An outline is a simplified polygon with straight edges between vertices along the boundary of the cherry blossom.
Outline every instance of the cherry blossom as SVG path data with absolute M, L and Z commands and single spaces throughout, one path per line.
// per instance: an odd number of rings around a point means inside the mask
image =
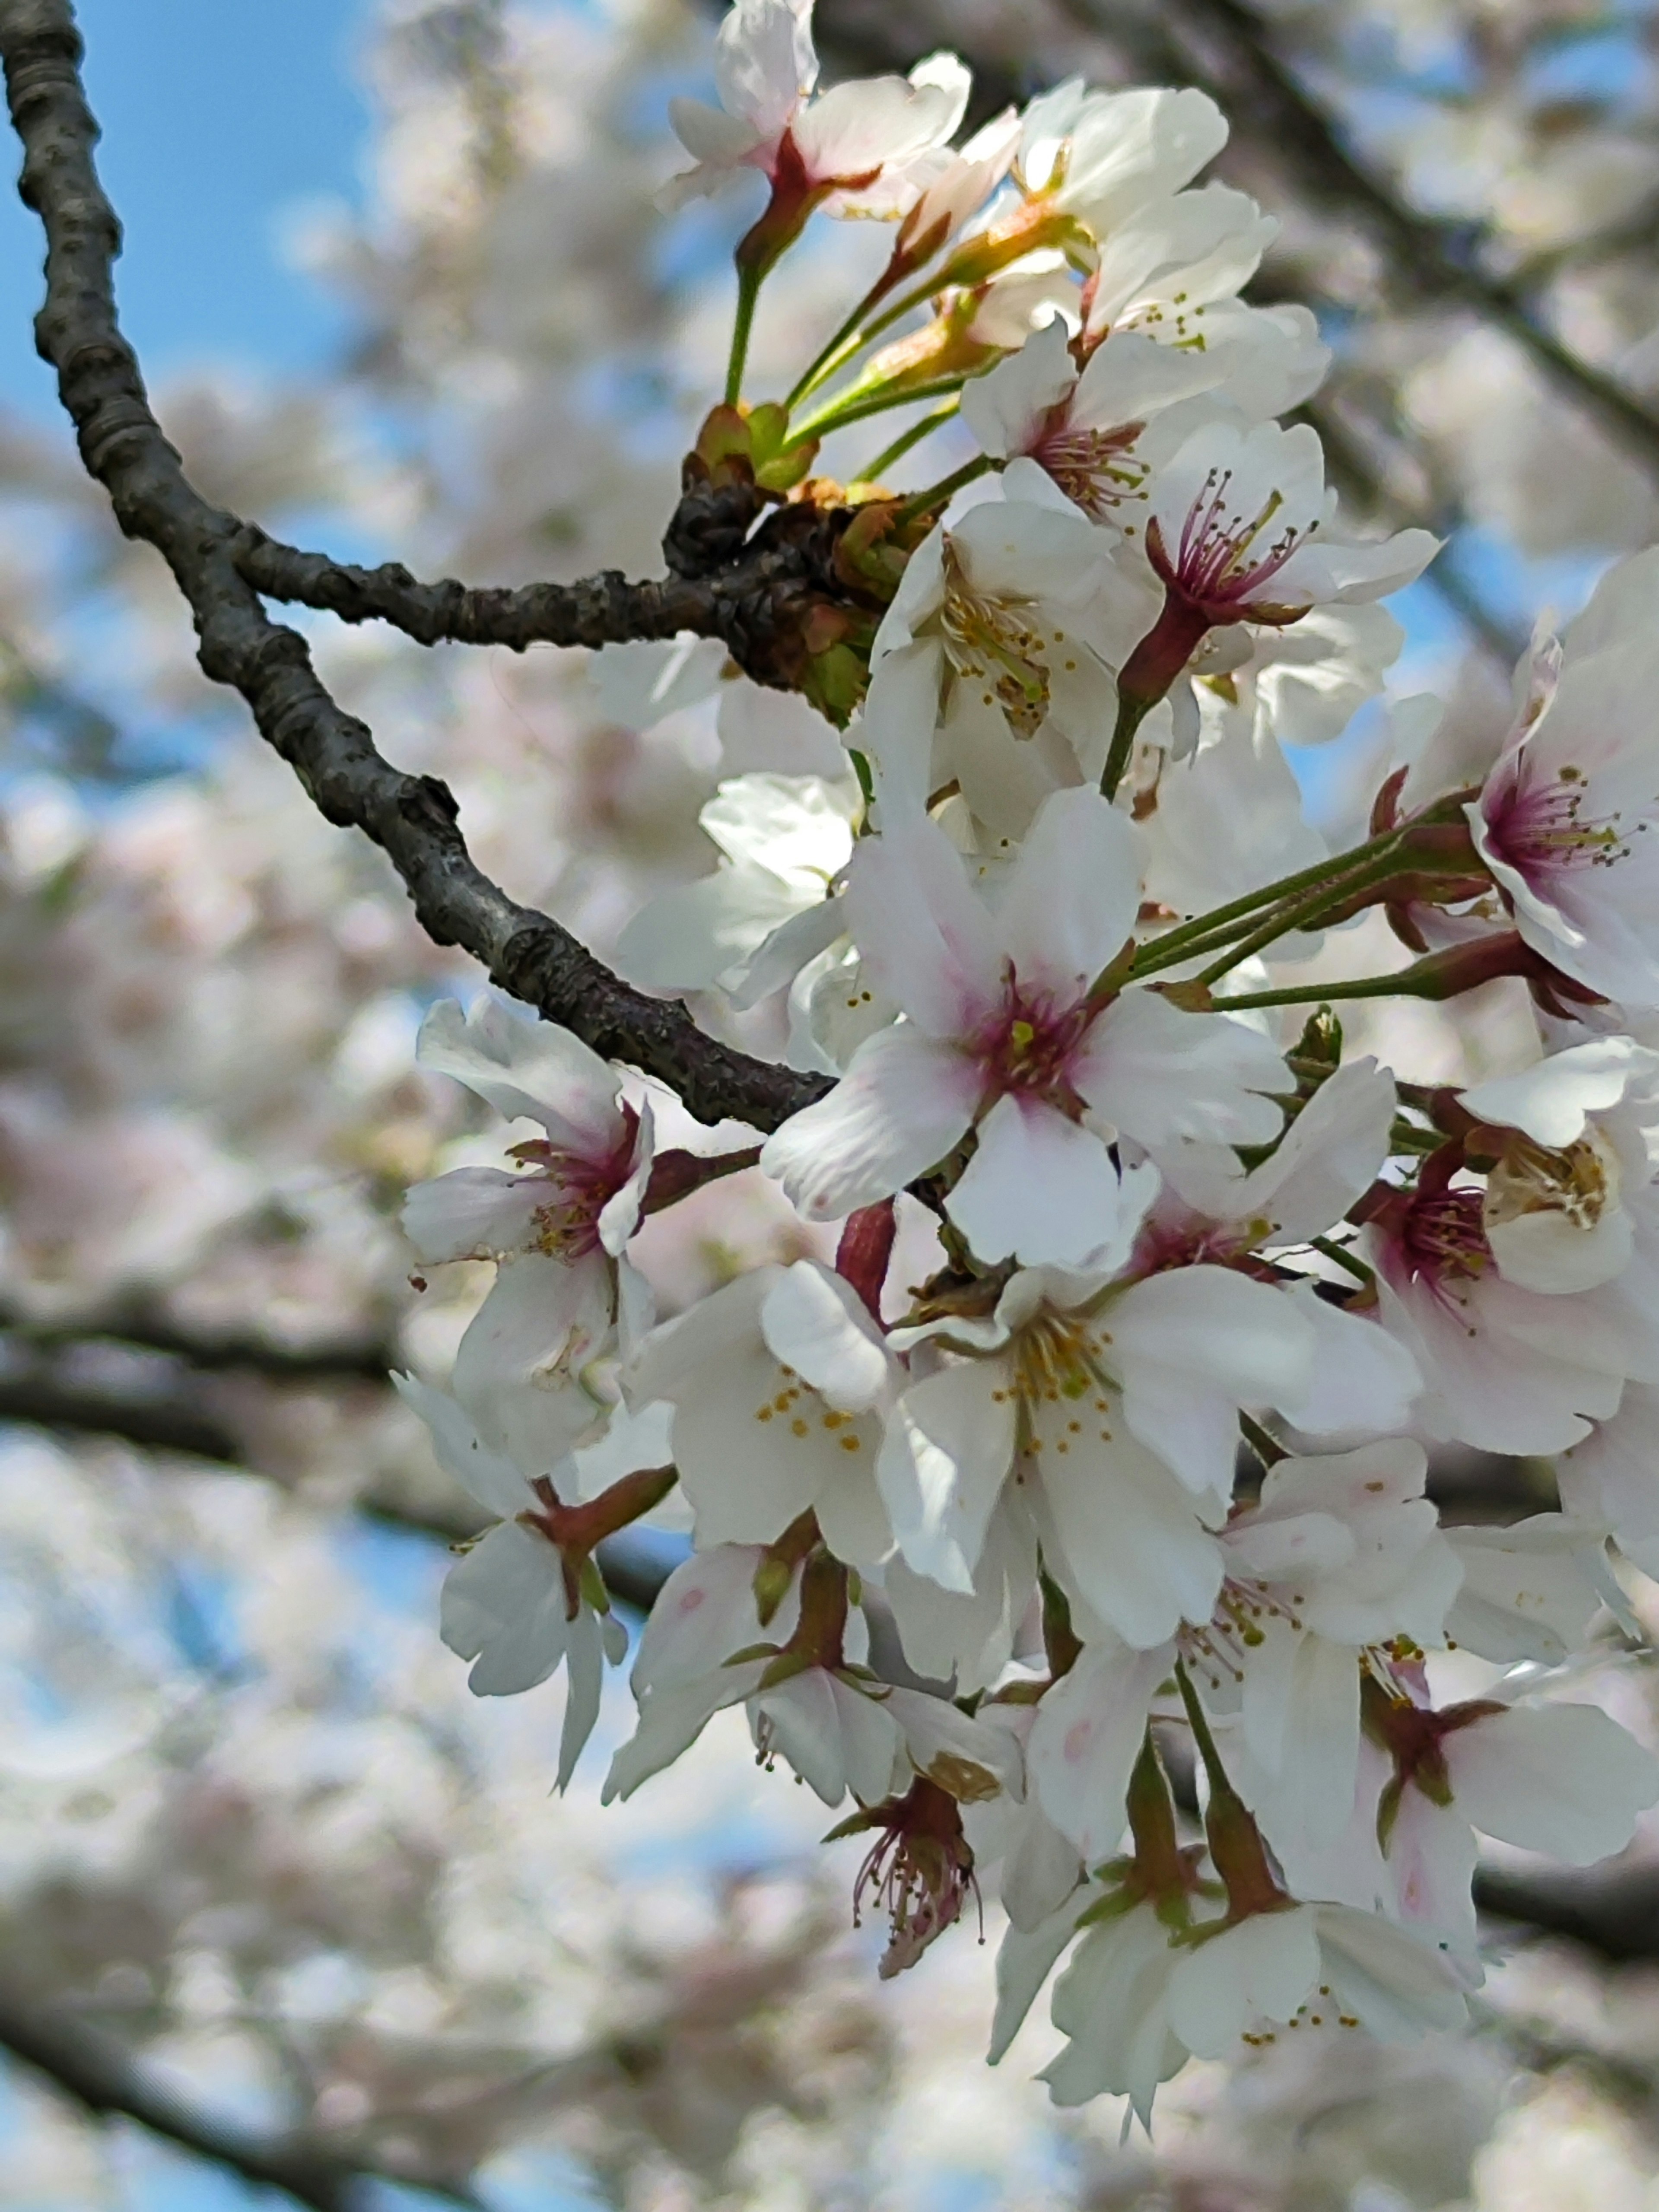
M 866 966 L 907 1018 L 860 1045 L 839 1086 L 769 1140 L 762 1163 L 809 1217 L 833 1218 L 883 1198 L 939 1164 L 974 1129 L 975 1152 L 946 1200 L 947 1212 L 982 1259 L 1083 1265 L 1121 1240 L 1127 1218 L 1122 1176 L 1108 1147 L 1121 1131 L 1162 1152 L 1194 1141 L 1253 1141 L 1276 1133 L 1279 1114 L 1264 1094 L 1284 1084 L 1278 1055 L 1260 1035 L 1224 1018 L 1181 1014 L 1149 990 L 1095 995 L 1099 976 L 1130 938 L 1139 896 L 1130 830 L 1121 817 L 1089 791 L 1052 796 L 1025 842 L 993 909 L 975 890 L 942 832 L 926 821 L 866 846 L 848 870 L 848 928 Z
M 628 1638 L 586 1553 L 562 1547 L 572 1498 L 561 1498 L 559 1485 L 574 1488 L 574 1471 L 568 1462 L 551 1475 L 530 1477 L 505 1455 L 488 1448 L 457 1401 L 405 1375 L 395 1378 L 400 1395 L 425 1422 L 441 1462 L 484 1507 L 502 1516 L 450 1571 L 443 1589 L 441 1626 L 443 1640 L 459 1657 L 473 1662 L 468 1684 L 478 1696 L 514 1694 L 533 1687 L 565 1665 L 568 1686 L 556 1783 L 563 1790 L 599 1717 L 604 1661 L 617 1665 L 626 1654 Z
M 699 815 L 701 824 L 724 856 L 714 873 L 656 899 L 636 914 L 618 940 L 617 960 L 631 978 L 656 989 L 686 992 L 720 985 L 742 1006 L 778 988 L 840 938 L 842 927 L 832 892 L 852 853 L 860 801 L 855 785 L 834 786 L 816 776 L 793 777 L 757 773 L 726 781 Z
M 680 96 L 670 104 L 672 125 L 696 165 L 665 186 L 661 203 L 669 209 L 721 188 L 738 169 L 757 168 L 772 182 L 774 191 L 827 205 L 830 212 L 864 213 L 872 195 L 892 191 L 892 173 L 941 146 L 953 135 L 965 110 L 968 74 L 953 57 L 939 56 L 919 65 L 908 80 L 890 76 L 846 83 L 813 98 L 818 68 L 811 28 L 811 0 L 736 0 L 716 37 L 715 74 L 721 107 Z
M 856 1294 L 841 1277 L 805 1259 L 789 1267 L 753 1269 L 647 1338 L 623 1377 L 627 1394 L 641 1407 L 659 1399 L 672 1405 L 672 1449 L 694 1510 L 700 1544 L 774 1542 L 803 1513 L 813 1510 L 830 1547 L 849 1564 L 874 1568 L 893 1547 L 876 1479 L 883 1408 L 902 1375 Z
M 1057 491 L 1094 522 L 1119 520 L 1118 510 L 1139 497 L 1158 461 L 1178 443 L 1183 423 L 1154 439 L 1148 424 L 1178 404 L 1222 383 L 1226 368 L 1206 352 L 1180 352 L 1130 331 L 1095 349 L 1079 374 L 1064 322 L 1056 318 L 1027 339 L 1022 349 L 964 388 L 962 415 L 985 452 L 1006 460 L 1002 480 L 1007 498 L 1042 501 Z
M 1582 627 L 1571 635 L 1557 677 L 1517 716 L 1494 767 L 1466 810 L 1476 848 L 1509 902 L 1522 937 L 1556 968 L 1589 990 L 1640 1009 L 1659 1006 L 1658 862 L 1648 834 L 1659 815 L 1659 787 L 1650 732 L 1655 672 L 1654 653 L 1644 635 L 1601 621 L 1594 600 Z M 1622 591 L 1653 578 L 1656 564 L 1646 555 L 1634 556 L 1603 581 L 1596 597 L 1607 609 L 1621 604 Z
M 949 1315 L 894 1334 L 895 1343 L 928 1342 L 957 1356 L 907 1386 L 890 1413 L 878 1474 L 899 1547 L 913 1571 L 966 1593 L 999 1504 L 1010 1488 L 1036 1524 L 1048 1567 L 1081 1611 L 1139 1649 L 1164 1643 L 1183 1620 L 1208 1620 L 1225 1573 L 1225 1555 L 1216 1536 L 1231 1492 L 1239 1407 L 1305 1395 L 1313 1355 L 1313 1334 L 1289 1300 L 1226 1269 L 1197 1266 L 1125 1283 L 1032 1269 L 1015 1274 L 988 1316 Z
M 1108 543 L 1078 515 L 1057 515 L 1051 506 L 1015 499 L 983 502 L 935 532 L 911 558 L 872 645 L 870 685 L 858 738 L 873 768 L 884 828 L 919 813 L 936 790 L 954 780 L 982 821 L 1009 836 L 1025 836 L 1041 800 L 1058 786 L 1098 778 L 1116 700 L 1114 671 L 1145 626 L 1153 604 L 1136 584 L 1111 568 Z
M 651 1106 L 626 1104 L 617 1075 L 567 1030 L 523 1022 L 484 997 L 465 1015 L 454 1001 L 441 1001 L 426 1018 L 418 1047 L 422 1066 L 462 1082 L 505 1116 L 538 1121 L 547 1133 L 512 1148 L 526 1173 L 465 1166 L 411 1189 L 404 1206 L 404 1231 L 425 1263 L 490 1258 L 499 1263 L 495 1285 L 469 1326 L 456 1357 L 453 1386 L 489 1444 L 529 1464 L 557 1457 L 602 1430 L 616 1394 L 601 1379 L 600 1366 L 646 1320 L 649 1294 L 623 1255 L 637 1224 L 653 1154 Z

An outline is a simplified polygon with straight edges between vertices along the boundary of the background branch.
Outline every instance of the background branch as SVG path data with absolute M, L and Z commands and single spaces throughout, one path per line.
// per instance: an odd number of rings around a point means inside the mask
M 277 2190 L 314 2212 L 356 2212 L 367 2201 L 359 2184 L 387 2179 L 415 2180 L 317 2147 L 299 2136 L 252 2130 L 204 2112 L 151 2075 L 114 2039 L 56 2008 L 36 2004 L 0 1981 L 0 2046 L 48 2080 L 53 2087 L 99 2119 L 124 2117 L 258 2188 Z M 475 2195 L 422 2178 L 417 2185 L 446 2203 L 480 2208 Z

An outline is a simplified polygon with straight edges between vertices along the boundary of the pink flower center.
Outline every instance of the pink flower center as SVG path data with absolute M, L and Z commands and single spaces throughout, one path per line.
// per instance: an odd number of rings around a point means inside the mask
M 1284 567 L 1315 524 L 1304 530 L 1286 523 L 1272 539 L 1261 540 L 1283 504 L 1282 494 L 1274 489 L 1252 518 L 1231 507 L 1229 495 L 1233 471 L 1211 469 L 1200 495 L 1188 508 L 1173 556 L 1155 518 L 1147 524 L 1146 547 L 1154 568 L 1167 586 L 1206 611 L 1212 623 L 1243 619 L 1246 601 Z
M 1045 995 L 1023 994 L 1011 969 L 1006 981 L 1003 1004 L 972 1042 L 971 1048 L 983 1072 L 982 1110 L 1009 1092 L 1040 1097 L 1073 1120 L 1080 1120 L 1085 1107 L 1070 1079 L 1068 1069 L 1098 1011 L 1086 997 L 1059 1008 Z
M 571 1261 L 586 1256 L 599 1248 L 599 1218 L 611 1197 L 627 1182 L 634 1169 L 639 1121 L 636 1110 L 625 1103 L 621 1106 L 623 1130 L 611 1152 L 594 1158 L 557 1146 L 544 1139 L 532 1139 L 510 1148 L 508 1156 L 530 1166 L 548 1182 L 550 1196 L 535 1211 L 538 1247 L 545 1253 Z
M 1133 456 L 1133 448 L 1146 426 L 1139 421 L 1105 430 L 1071 425 L 1064 402 L 1051 413 L 1030 453 L 1066 495 L 1095 520 L 1103 520 L 1124 501 L 1146 497 L 1143 489 L 1150 471 L 1146 463 Z
M 1496 781 L 1483 806 L 1491 847 L 1497 856 L 1529 880 L 1583 867 L 1611 867 L 1630 856 L 1632 848 L 1618 810 L 1599 819 L 1584 812 L 1589 789 L 1582 770 L 1568 764 L 1552 779 L 1528 780 L 1523 753 L 1516 756 L 1501 781 Z M 1644 817 L 1634 825 L 1638 831 L 1650 826 Z
M 1484 1225 L 1484 1192 L 1475 1188 L 1460 1188 L 1419 1196 L 1404 1211 L 1394 1232 L 1394 1255 L 1400 1271 L 1409 1280 L 1424 1284 L 1445 1303 L 1459 1302 L 1464 1294 L 1457 1286 L 1475 1281 L 1492 1266 L 1493 1257 Z

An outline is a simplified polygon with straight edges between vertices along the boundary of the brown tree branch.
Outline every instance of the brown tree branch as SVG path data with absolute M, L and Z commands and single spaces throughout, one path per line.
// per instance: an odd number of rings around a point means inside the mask
M 98 2120 L 124 2117 L 258 2188 L 276 2190 L 314 2212 L 353 2212 L 366 2201 L 357 2185 L 379 2180 L 416 2180 L 313 2145 L 299 2135 L 253 2130 L 204 2112 L 154 2076 L 119 2043 L 56 2007 L 32 2003 L 23 1994 L 0 1983 L 0 2045 Z M 439 2181 L 420 2180 L 418 2185 L 450 2203 L 480 2209 L 480 2198 Z
M 454 799 L 439 780 L 400 773 L 380 755 L 367 726 L 342 710 L 317 678 L 303 639 L 270 620 L 238 563 L 266 548 L 272 570 L 334 592 L 335 583 L 290 549 L 278 548 L 197 494 L 150 410 L 138 366 L 118 325 L 110 272 L 120 228 L 98 181 L 91 155 L 98 133 L 78 77 L 82 46 L 68 0 L 0 0 L 0 48 L 11 115 L 26 151 L 20 191 L 46 225 L 47 296 L 35 325 L 38 349 L 54 368 L 88 471 L 106 488 L 124 534 L 152 545 L 166 560 L 192 611 L 204 672 L 241 694 L 264 738 L 292 767 L 326 819 L 364 831 L 386 852 L 410 893 L 419 923 L 437 944 L 459 945 L 479 960 L 499 987 L 574 1031 L 604 1057 L 628 1061 L 668 1083 L 705 1122 L 732 1116 L 770 1129 L 826 1089 L 824 1080 L 757 1060 L 705 1036 L 681 1005 L 651 999 L 625 985 L 551 918 L 518 903 L 475 866 L 459 828 Z

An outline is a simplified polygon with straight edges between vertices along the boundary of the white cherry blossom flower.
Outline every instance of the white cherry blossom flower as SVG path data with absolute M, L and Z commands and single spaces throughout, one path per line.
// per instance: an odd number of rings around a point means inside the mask
M 1225 367 L 1206 353 L 1180 351 L 1131 332 L 1098 345 L 1079 374 L 1066 325 L 1058 317 L 1029 337 L 1020 350 L 963 387 L 962 419 L 986 453 L 1006 460 L 1002 483 L 1006 498 L 1049 503 L 1056 493 L 1094 522 L 1113 520 L 1179 441 L 1181 425 L 1160 436 L 1149 428 L 1165 410 L 1219 384 Z
M 890 830 L 921 814 L 935 792 L 955 781 L 976 817 L 1005 836 L 1023 836 L 1043 798 L 1058 787 L 1098 779 L 1116 707 L 1114 672 L 1155 611 L 1155 599 L 1112 566 L 1109 541 L 1077 514 L 1016 499 L 985 501 L 933 531 L 912 556 L 878 632 L 857 742 L 872 763 L 883 829 Z
M 1170 1978 L 1169 2011 L 1172 2031 L 1195 2057 L 1219 2057 L 1237 2047 L 1273 2040 L 1273 2030 L 1294 2025 L 1302 2032 L 1362 2028 L 1382 2043 L 1410 2042 L 1433 2030 L 1460 2026 L 1467 2016 L 1464 1989 L 1455 1972 L 1432 1947 L 1401 1928 L 1340 1903 L 1321 1902 L 1252 1915 L 1184 1952 Z
M 981 1259 L 1085 1265 L 1122 1240 L 1126 1220 L 1124 1185 L 1107 1145 L 1121 1132 L 1162 1152 L 1189 1141 L 1258 1141 L 1277 1133 L 1279 1111 L 1264 1094 L 1285 1085 L 1282 1061 L 1263 1037 L 1223 1017 L 1182 1014 L 1146 989 L 1130 989 L 1105 1005 L 1091 996 L 1097 978 L 1130 937 L 1140 896 L 1129 824 L 1092 791 L 1051 797 L 1009 872 L 994 910 L 978 895 L 945 836 L 929 821 L 867 842 L 848 870 L 848 917 L 866 969 L 908 1018 L 862 1044 L 837 1088 L 769 1139 L 762 1162 L 810 1218 L 831 1218 L 886 1196 L 940 1161 L 974 1128 L 975 1153 L 946 1200 L 947 1211 Z
M 671 1577 L 656 1602 L 632 1679 L 641 1712 L 636 1733 L 614 1759 L 604 1796 L 625 1797 L 686 1750 L 717 1711 L 744 1702 L 763 1758 L 781 1755 L 828 1806 L 837 1806 L 849 1792 L 866 1808 L 878 1807 L 922 1776 L 952 1795 L 978 1799 L 1019 1786 L 1018 1752 L 1006 1735 L 974 1721 L 945 1699 L 879 1681 L 864 1667 L 862 1615 L 847 1604 L 845 1577 L 830 1562 L 828 1575 L 814 1560 L 789 1574 L 785 1601 L 764 1615 L 755 1593 L 769 1565 L 764 1547 L 721 1545 L 695 1556 Z
M 813 98 L 819 70 L 811 30 L 811 0 L 736 0 L 716 36 L 715 76 L 721 106 L 680 96 L 670 102 L 670 119 L 696 165 L 665 185 L 659 201 L 668 210 L 720 189 L 744 167 L 758 170 L 780 191 L 811 198 L 833 213 L 899 212 L 884 204 L 896 196 L 893 172 L 945 145 L 961 122 L 969 91 L 968 73 L 952 56 L 934 56 L 904 79 L 892 76 L 846 82 Z
M 1269 1830 L 1333 1837 L 1346 1824 L 1356 1784 L 1360 1741 L 1360 1667 L 1366 1647 L 1406 1636 L 1420 1644 L 1437 1641 L 1462 1571 L 1423 1492 L 1427 1462 L 1420 1446 L 1401 1439 L 1327 1458 L 1287 1459 L 1269 1471 L 1258 1504 L 1235 1510 L 1218 1534 L 1224 1576 L 1212 1611 L 1150 1651 L 1136 1651 L 1109 1638 L 1091 1642 L 1073 1668 L 1042 1697 L 1027 1750 L 1032 1784 L 1049 1819 L 1093 1863 L 1112 1853 L 1123 1830 L 1125 1795 L 1154 1693 L 1182 1659 L 1203 1699 L 1221 1715 L 1236 1711 L 1255 1779 L 1250 1802 Z
M 1621 1850 L 1632 1838 L 1638 1816 L 1659 1800 L 1659 1763 L 1599 1706 L 1573 1703 L 1515 1703 L 1492 1699 L 1428 1713 L 1411 1705 L 1397 1706 L 1400 1739 L 1385 1741 L 1394 1762 L 1384 1821 L 1373 1814 L 1373 1832 L 1386 1831 L 1384 1904 L 1406 1924 L 1419 1924 L 1465 1953 L 1474 1948 L 1474 1923 L 1470 1893 L 1478 1833 L 1575 1865 L 1587 1865 Z
M 850 1564 L 872 1569 L 892 1549 L 892 1536 L 875 1480 L 884 1407 L 903 1376 L 858 1296 L 842 1279 L 814 1261 L 755 1268 L 701 1301 L 647 1339 L 624 1376 L 624 1388 L 635 1407 L 662 1400 L 672 1405 L 672 1450 L 695 1513 L 700 1546 L 775 1542 L 805 1511 L 813 1510 L 830 1548 Z
M 1103 239 L 1090 283 L 1082 333 L 1086 351 L 1109 335 L 1139 334 L 1166 349 L 1200 353 L 1216 367 L 1216 386 L 1229 406 L 1253 422 L 1282 413 L 1309 396 L 1322 380 L 1330 358 L 1311 313 L 1300 305 L 1253 307 L 1237 297 L 1279 228 L 1248 196 L 1213 184 L 1150 202 Z
M 1464 1109 L 1489 1127 L 1516 1132 L 1487 1174 L 1481 1221 L 1496 1263 L 1507 1280 L 1545 1293 L 1590 1290 L 1626 1275 L 1636 1261 L 1644 1300 L 1659 1325 L 1659 1164 L 1650 1133 L 1659 1126 L 1659 1055 L 1626 1037 L 1605 1036 L 1551 1055 L 1518 1075 L 1495 1079 L 1460 1094 Z
M 466 1166 L 413 1188 L 404 1205 L 404 1228 L 424 1263 L 489 1258 L 499 1263 L 496 1280 L 458 1350 L 452 1385 L 488 1444 L 526 1465 L 549 1465 L 602 1428 L 615 1399 L 599 1370 L 647 1320 L 649 1291 L 623 1255 L 639 1218 L 653 1153 L 651 1109 L 626 1104 L 615 1072 L 566 1030 L 520 1020 L 487 997 L 465 1014 L 454 1001 L 440 1001 L 423 1023 L 417 1052 L 421 1066 L 462 1082 L 506 1116 L 538 1121 L 547 1134 L 512 1148 L 526 1173 Z
M 1659 675 L 1659 650 L 1647 628 L 1614 619 L 1629 606 L 1632 586 L 1651 586 L 1659 568 L 1651 554 L 1635 556 L 1609 574 L 1570 637 L 1553 684 L 1547 673 L 1516 718 L 1497 762 L 1466 811 L 1475 847 L 1512 908 L 1516 927 L 1527 943 L 1576 983 L 1634 1008 L 1659 1007 L 1659 758 L 1652 738 L 1652 706 Z
M 1137 1236 L 1131 1273 L 1151 1273 L 1169 1267 L 1204 1261 L 1259 1267 L 1257 1255 L 1291 1251 L 1334 1228 L 1372 1185 L 1390 1151 L 1395 1092 L 1393 1079 L 1368 1058 L 1338 1068 L 1301 1109 L 1274 1151 L 1246 1174 L 1228 1147 L 1194 1146 L 1165 1158 L 1165 1180 Z M 1378 1325 L 1373 1312 L 1358 1299 L 1346 1306 L 1305 1280 L 1287 1291 L 1317 1345 L 1309 1389 L 1296 1401 L 1280 1401 L 1280 1409 L 1305 1436 L 1333 1436 L 1387 1431 L 1404 1425 L 1424 1384 L 1408 1346 Z
M 1561 1665 L 1584 1645 L 1591 1622 L 1606 1598 L 1617 1595 L 1607 1566 L 1604 1528 L 1559 1513 L 1543 1513 L 1504 1527 L 1463 1526 L 1449 1528 L 1443 1536 L 1462 1568 L 1462 1582 L 1445 1623 L 1446 1638 L 1458 1647 L 1504 1667 L 1526 1661 L 1548 1666 Z
M 624 975 L 648 988 L 678 993 L 721 986 L 742 1006 L 783 984 L 842 935 L 843 926 L 832 891 L 854 849 L 854 826 L 861 804 L 855 782 L 757 773 L 723 781 L 698 818 L 724 857 L 713 873 L 656 897 L 634 916 L 617 941 L 617 962 Z
M 1276 1291 L 1225 1269 L 1193 1267 L 1125 1284 L 1031 1269 L 1013 1276 L 988 1318 L 946 1317 L 894 1334 L 896 1345 L 926 1342 L 953 1356 L 908 1384 L 890 1412 L 878 1472 L 899 1547 L 910 1568 L 953 1591 L 974 1592 L 974 1571 L 1000 1500 L 1017 1497 L 1036 1526 L 1048 1569 L 1068 1592 L 1085 1639 L 1097 1623 L 1141 1650 L 1164 1643 L 1184 1620 L 1208 1621 L 1225 1574 L 1225 1554 L 1216 1535 L 1231 1496 L 1239 1407 L 1306 1392 L 1313 1340 L 1297 1310 Z
M 569 1563 L 552 1534 L 548 1508 L 572 1503 L 578 1483 L 571 1462 L 533 1480 L 504 1454 L 489 1449 L 458 1401 L 404 1374 L 392 1376 L 400 1396 L 426 1423 L 439 1463 L 488 1510 L 502 1516 L 453 1566 L 443 1585 L 440 1632 L 447 1646 L 472 1664 L 468 1686 L 479 1696 L 512 1695 L 531 1689 L 565 1666 L 568 1682 L 556 1784 L 563 1790 L 599 1716 L 604 1661 L 617 1665 L 627 1652 L 627 1632 L 610 1610 L 602 1582 L 583 1558 Z
M 1053 2024 L 1067 2039 L 1066 2047 L 1042 2072 L 1054 2103 L 1064 2108 L 1081 2105 L 1103 2094 L 1124 2094 L 1144 2126 L 1149 2126 L 1157 2088 L 1179 2071 L 1191 2054 L 1170 2025 L 1170 1979 L 1179 1956 L 1170 1944 L 1170 1931 L 1145 1899 L 1088 1929 L 1055 1986 L 1050 2005 Z M 1072 1932 L 1061 1919 L 1053 1929 L 1062 1945 Z M 1042 1954 L 1029 1945 L 1036 1964 Z
M 1198 428 L 1155 480 L 1146 524 L 1148 557 L 1166 588 L 1212 626 L 1239 621 L 1280 622 L 1323 602 L 1376 599 L 1415 579 L 1438 548 L 1431 532 L 1409 529 L 1378 544 L 1343 544 L 1328 532 L 1336 498 L 1324 483 L 1322 450 L 1316 433 L 1304 424 L 1285 429 L 1269 421 L 1243 430 L 1222 422 Z
M 1411 1353 L 1425 1383 L 1419 1416 L 1427 1434 L 1501 1452 L 1558 1452 L 1587 1437 L 1592 1423 L 1617 1412 L 1626 1376 L 1642 1353 L 1616 1282 L 1565 1294 L 1534 1291 L 1505 1279 L 1485 1228 L 1486 1194 L 1478 1185 L 1457 1183 L 1425 1171 L 1416 1189 L 1401 1192 L 1372 1218 L 1358 1247 L 1376 1270 L 1380 1319 Z
M 1139 88 L 1114 94 L 1091 89 L 1079 79 L 1071 79 L 1031 101 L 1024 111 L 1015 175 L 1025 195 L 1071 216 L 1097 240 L 1105 237 L 1150 202 L 1159 201 L 1179 191 L 1224 146 L 1229 131 L 1224 116 L 1207 95 L 1193 89 Z

